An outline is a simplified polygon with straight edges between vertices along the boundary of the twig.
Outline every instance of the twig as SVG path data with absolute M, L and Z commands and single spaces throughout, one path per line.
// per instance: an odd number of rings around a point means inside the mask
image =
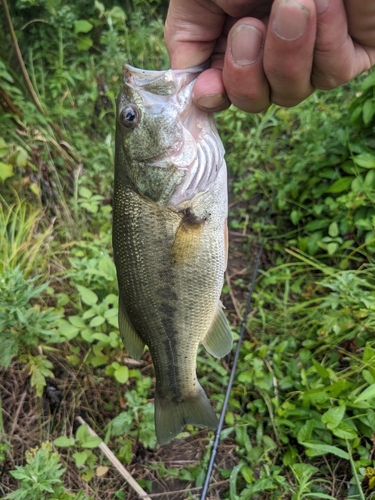
M 99 447 L 110 461 L 113 465 L 125 479 L 137 494 L 142 498 L 146 500 L 151 500 L 147 493 L 145 492 L 137 482 L 125 468 L 113 453 L 104 442 L 99 443 Z M 79 423 L 87 425 L 90 435 L 97 437 L 99 437 L 92 428 L 79 416 L 75 418 Z
M 238 302 L 234 295 L 231 284 L 231 280 L 228 272 L 226 269 L 225 275 L 227 283 L 229 287 L 229 293 L 235 310 L 237 315 L 240 320 L 242 319 L 242 316 L 238 306 Z
M 33 86 L 27 71 L 18 43 L 10 15 L 7 0 L 2 0 L 3 8 L 4 8 L 6 21 L 16 55 L 26 86 L 36 106 L 41 113 L 45 116 L 45 113 L 36 93 Z
M 246 236 L 247 234 L 247 228 L 249 220 L 249 214 L 246 214 L 246 216 L 244 226 L 242 233 L 242 236 Z
M 20 118 L 22 119 L 22 115 L 15 104 L 13 102 L 4 89 L 0 87 L 0 104 L 4 110 L 5 112 L 9 110 L 14 114 L 15 114 Z
M 23 403 L 26 396 L 26 390 L 22 395 L 18 404 L 16 412 L 11 429 L 9 435 L 9 441 L 11 438 L 15 430 L 20 412 L 21 408 L 23 407 Z

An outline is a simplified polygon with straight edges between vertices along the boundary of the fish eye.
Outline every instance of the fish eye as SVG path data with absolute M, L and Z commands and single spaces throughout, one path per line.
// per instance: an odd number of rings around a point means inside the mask
M 129 128 L 133 128 L 138 125 L 138 124 L 140 120 L 140 112 L 138 108 L 134 105 L 128 105 L 121 111 L 120 118 L 121 122 L 125 127 Z

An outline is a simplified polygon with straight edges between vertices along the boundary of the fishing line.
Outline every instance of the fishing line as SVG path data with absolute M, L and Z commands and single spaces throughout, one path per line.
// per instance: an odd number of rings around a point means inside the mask
M 211 451 L 210 459 L 200 500 L 206 500 L 206 498 L 213 469 L 222 430 L 224 423 L 226 412 L 235 375 L 241 347 L 246 327 L 246 321 L 251 309 L 251 303 L 259 268 L 265 242 L 265 238 L 263 237 L 257 256 L 247 299 L 246 306 L 242 321 L 234 359 L 222 410 L 219 421 L 218 427 L 213 445 Z

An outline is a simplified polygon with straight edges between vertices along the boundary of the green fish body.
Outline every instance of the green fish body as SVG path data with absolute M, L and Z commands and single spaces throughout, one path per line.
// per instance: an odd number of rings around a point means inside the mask
M 191 96 L 194 80 L 201 71 L 201 67 L 180 71 L 146 71 L 125 66 L 124 83 L 117 104 L 116 151 L 114 195 L 113 247 L 119 286 L 119 325 L 125 348 L 129 355 L 137 359 L 141 357 L 145 344 L 149 348 L 154 364 L 156 381 L 155 396 L 155 425 L 158 442 L 165 445 L 188 424 L 216 429 L 218 420 L 196 376 L 196 358 L 199 342 L 213 355 L 221 358 L 231 350 L 232 336 L 219 299 L 227 260 L 227 199 L 226 168 L 223 148 L 211 116 L 201 111 L 192 103 Z

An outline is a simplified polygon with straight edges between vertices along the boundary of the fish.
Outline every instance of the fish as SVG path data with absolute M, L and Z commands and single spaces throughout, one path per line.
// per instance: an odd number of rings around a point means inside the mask
M 116 122 L 113 218 L 113 248 L 119 288 L 119 329 L 127 355 L 139 360 L 147 344 L 153 361 L 155 376 L 155 427 L 157 440 L 160 445 L 166 444 L 179 434 L 187 424 L 216 429 L 219 420 L 196 376 L 196 358 L 200 342 L 212 356 L 220 358 L 228 354 L 232 347 L 232 335 L 220 298 L 228 254 L 227 207 L 227 178 L 224 150 L 212 116 L 196 107 L 192 100 L 193 85 L 203 66 L 180 70 L 150 71 L 125 65 L 123 83 L 117 102 Z

